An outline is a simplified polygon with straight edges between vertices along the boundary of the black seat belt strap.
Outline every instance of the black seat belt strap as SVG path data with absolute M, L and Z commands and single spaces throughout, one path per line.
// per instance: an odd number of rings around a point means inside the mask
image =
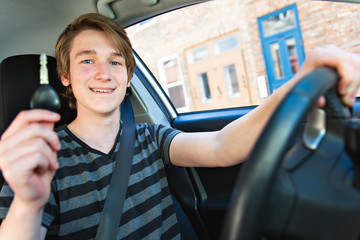
M 107 195 L 101 217 L 95 240 L 111 240 L 116 239 L 121 217 L 130 175 L 135 143 L 135 119 L 132 106 L 131 104 L 130 95 L 127 94 L 124 99 L 121 105 L 121 116 L 122 132 L 119 140 L 120 144 L 118 151 L 115 154 L 115 165 Z

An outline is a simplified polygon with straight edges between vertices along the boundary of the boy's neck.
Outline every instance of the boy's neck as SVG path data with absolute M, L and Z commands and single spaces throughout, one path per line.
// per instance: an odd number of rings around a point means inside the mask
M 73 134 L 74 134 L 84 142 L 91 147 L 100 151 L 104 153 L 109 153 L 113 146 L 120 127 L 120 112 L 115 112 L 108 116 L 102 115 L 90 116 L 87 114 L 83 114 L 78 111 L 78 115 L 74 121 L 67 126 Z

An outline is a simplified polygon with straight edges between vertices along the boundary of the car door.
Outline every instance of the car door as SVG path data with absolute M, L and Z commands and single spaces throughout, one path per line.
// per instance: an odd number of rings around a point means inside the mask
M 172 194 L 185 213 L 192 227 L 194 228 L 199 239 L 218 239 L 220 235 L 223 221 L 225 217 L 233 189 L 235 181 L 241 168 L 241 164 L 235 166 L 223 168 L 194 168 L 172 167 L 167 169 L 167 176 Z M 133 104 L 137 122 L 155 122 L 170 126 L 185 132 L 200 132 L 220 130 L 230 122 L 244 115 L 255 107 L 248 107 L 198 112 L 177 114 L 170 100 L 162 89 L 160 85 L 147 70 L 142 61 L 138 58 L 134 77 L 132 81 L 133 88 L 137 89 L 133 94 Z M 180 224 L 183 224 L 184 219 L 179 218 Z M 143 92 L 140 97 L 139 91 Z M 148 107 L 145 107 L 144 101 Z M 143 91 L 140 89 L 147 89 Z

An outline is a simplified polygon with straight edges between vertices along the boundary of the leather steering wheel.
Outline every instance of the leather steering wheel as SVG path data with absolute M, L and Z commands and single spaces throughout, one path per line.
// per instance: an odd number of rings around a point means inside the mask
M 285 155 L 289 149 L 289 143 L 295 138 L 297 129 L 308 113 L 313 107 L 320 96 L 326 93 L 326 105 L 325 107 L 330 114 L 337 117 L 349 116 L 348 109 L 343 106 L 337 96 L 334 89 L 338 79 L 336 71 L 330 68 L 319 68 L 306 76 L 291 90 L 279 105 L 271 117 L 259 138 L 247 161 L 244 165 L 238 178 L 224 225 L 221 239 L 228 240 L 240 239 L 245 240 L 255 239 L 262 234 L 264 213 L 268 205 L 269 197 L 273 192 L 275 182 Z

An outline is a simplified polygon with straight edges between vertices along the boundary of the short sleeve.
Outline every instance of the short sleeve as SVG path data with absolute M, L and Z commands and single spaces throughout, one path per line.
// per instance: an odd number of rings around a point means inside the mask
M 173 139 L 177 134 L 182 133 L 179 130 L 159 124 L 154 124 L 152 125 L 148 125 L 146 126 L 148 129 L 158 147 L 162 159 L 163 159 L 165 167 L 170 167 L 172 166 L 169 153 L 170 146 Z

